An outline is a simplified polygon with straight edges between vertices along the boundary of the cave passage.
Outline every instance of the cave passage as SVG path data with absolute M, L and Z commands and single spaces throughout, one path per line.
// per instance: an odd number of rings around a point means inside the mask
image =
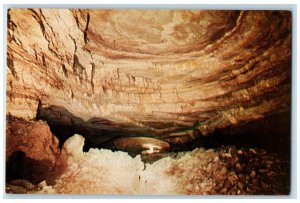
M 218 129 L 207 136 L 198 135 L 193 141 L 182 144 L 170 143 L 170 147 L 167 151 L 168 153 L 184 151 L 192 151 L 193 149 L 201 147 L 207 149 L 218 149 L 225 146 L 233 146 L 237 148 L 243 148 L 247 149 L 254 148 L 260 148 L 272 153 L 278 153 L 289 159 L 290 157 L 290 112 L 282 112 L 267 116 L 264 118 L 224 129 Z M 118 138 L 135 137 L 154 137 L 163 140 L 163 138 L 159 138 L 156 132 L 149 129 L 140 127 L 127 123 L 120 123 L 114 122 L 101 118 L 92 118 L 87 121 L 79 117 L 75 116 L 64 108 L 59 106 L 52 105 L 44 108 L 40 105 L 37 114 L 37 120 L 43 120 L 47 122 L 52 132 L 59 140 L 59 146 L 61 147 L 67 139 L 75 134 L 79 134 L 85 137 L 84 151 L 87 152 L 91 148 L 100 148 L 109 149 L 113 151 L 122 150 L 113 144 L 113 141 Z M 133 149 L 126 150 L 133 158 L 142 152 Z
M 67 139 L 75 134 L 79 134 L 85 137 L 86 140 L 84 149 L 87 150 L 92 147 L 100 148 L 106 145 L 109 145 L 110 141 L 116 138 L 127 136 L 146 136 L 144 135 L 153 136 L 154 132 L 150 130 L 135 126 L 129 123 L 118 123 L 110 121 L 109 120 L 97 117 L 98 118 L 92 118 L 87 121 L 81 118 L 74 115 L 67 110 L 63 107 L 59 106 L 51 105 L 43 109 L 40 102 L 37 114 L 36 119 L 46 121 L 50 127 L 51 131 L 57 136 L 60 141 L 60 148 Z

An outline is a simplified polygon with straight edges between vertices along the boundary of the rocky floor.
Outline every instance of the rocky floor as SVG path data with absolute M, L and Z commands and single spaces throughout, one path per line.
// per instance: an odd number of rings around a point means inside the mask
M 103 150 L 93 149 L 86 153 L 80 151 L 81 136 L 77 140 L 73 137 L 69 143 L 68 141 L 65 147 L 68 154 L 68 168 L 53 186 L 47 186 L 44 182 L 34 185 L 24 180 L 15 180 L 7 183 L 6 190 L 7 193 L 44 193 L 73 194 L 146 194 L 151 195 L 162 194 L 181 195 L 179 194 L 200 195 L 288 195 L 290 190 L 290 163 L 288 158 L 283 156 L 278 153 L 269 153 L 262 149 L 249 148 L 249 149 L 237 148 L 233 146 L 223 146 L 217 149 L 208 149 L 198 148 L 189 152 L 184 152 L 144 155 L 133 158 L 126 153 L 122 152 L 112 152 L 109 150 Z
M 233 146 L 222 146 L 221 148 L 215 149 L 195 151 L 201 159 L 199 159 L 199 166 L 195 169 L 189 169 L 186 167 L 184 169 L 197 175 L 190 179 L 190 184 L 196 187 L 186 190 L 186 194 L 210 194 L 215 195 L 219 194 L 226 195 L 285 195 L 289 194 L 290 186 L 290 163 L 288 158 L 283 156 L 278 153 L 269 153 L 262 149 L 253 148 L 247 149 L 238 149 Z M 181 152 L 177 153 L 154 154 L 142 156 L 142 161 L 155 164 L 155 161 L 163 157 L 171 157 L 178 160 L 190 152 Z M 207 182 L 210 182 L 210 187 L 207 187 L 199 188 L 199 184 Z

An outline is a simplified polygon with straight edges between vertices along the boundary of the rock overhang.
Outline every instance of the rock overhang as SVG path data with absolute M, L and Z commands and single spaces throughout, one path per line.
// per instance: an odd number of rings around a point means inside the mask
M 10 9 L 8 13 L 7 82 L 7 114 L 28 119 L 42 118 L 52 125 L 76 126 L 77 131 L 88 133 L 87 138 L 98 144 L 106 142 L 114 138 L 126 136 L 146 136 L 177 144 L 189 143 L 202 135 L 208 135 L 216 130 L 241 125 L 252 120 L 260 119 L 278 112 L 286 112 L 290 110 L 291 66 L 291 14 L 287 11 L 230 11 L 198 10 L 131 10 L 71 9 Z

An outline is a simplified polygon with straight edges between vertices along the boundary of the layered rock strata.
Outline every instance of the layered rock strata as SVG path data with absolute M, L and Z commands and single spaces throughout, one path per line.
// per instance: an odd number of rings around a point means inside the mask
M 12 9 L 8 10 L 7 26 L 7 114 L 26 119 L 36 119 L 39 102 L 41 110 L 53 107 L 62 108 L 67 111 L 48 111 L 48 123 L 60 123 L 65 126 L 74 118 L 80 118 L 80 125 L 91 120 L 94 126 L 87 137 L 97 144 L 106 142 L 116 137 L 131 136 L 146 136 L 178 144 L 189 143 L 201 135 L 208 135 L 218 129 L 222 129 L 264 117 L 275 112 L 282 112 L 290 110 L 291 64 L 291 13 L 287 11 L 229 11 L 197 10 L 107 10 L 95 9 L 91 10 L 81 9 Z M 45 115 L 45 111 L 40 111 L 40 115 Z M 66 116 L 65 112 L 69 113 L 73 116 Z

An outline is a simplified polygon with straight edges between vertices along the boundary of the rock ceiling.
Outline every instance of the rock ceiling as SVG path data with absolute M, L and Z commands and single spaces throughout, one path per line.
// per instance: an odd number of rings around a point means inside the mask
M 8 11 L 7 32 L 7 114 L 28 119 L 43 118 L 50 123 L 65 125 L 76 125 L 91 133 L 86 136 L 96 143 L 101 143 L 122 135 L 154 137 L 170 143 L 186 143 L 200 135 L 207 135 L 215 130 L 237 125 L 275 113 L 289 110 L 291 97 L 291 13 L 286 11 L 224 11 L 202 10 L 104 10 L 52 9 L 12 9 Z

